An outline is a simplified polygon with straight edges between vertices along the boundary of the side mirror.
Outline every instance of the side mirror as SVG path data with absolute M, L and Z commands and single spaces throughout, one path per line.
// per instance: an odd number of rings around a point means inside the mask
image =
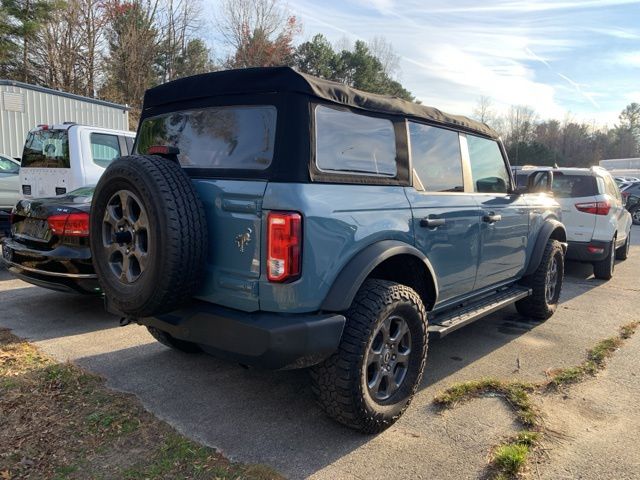
M 540 170 L 534 172 L 528 177 L 526 189 L 527 193 L 546 193 L 552 191 L 553 177 L 553 172 L 549 170 Z

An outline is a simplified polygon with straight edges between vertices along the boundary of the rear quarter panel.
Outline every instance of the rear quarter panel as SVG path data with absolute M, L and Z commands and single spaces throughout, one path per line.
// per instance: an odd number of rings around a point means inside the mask
M 361 185 L 268 183 L 263 205 L 263 226 L 268 210 L 287 210 L 300 212 L 303 217 L 303 254 L 302 274 L 300 279 L 286 285 L 267 282 L 264 260 L 259 288 L 261 310 L 287 312 L 308 312 L 318 310 L 336 277 L 351 258 L 367 246 L 382 240 L 392 239 L 414 244 L 411 209 L 402 187 Z M 266 241 L 266 228 L 263 228 L 263 246 Z

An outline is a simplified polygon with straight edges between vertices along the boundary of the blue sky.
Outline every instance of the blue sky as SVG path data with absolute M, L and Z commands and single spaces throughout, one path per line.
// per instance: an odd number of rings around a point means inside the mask
M 304 29 L 299 41 L 303 41 L 320 32 L 333 42 L 361 39 L 368 40 L 380 34 L 392 43 L 397 54 L 401 57 L 399 79 L 422 102 L 454 113 L 471 114 L 479 95 L 491 96 L 497 111 L 515 103 L 530 105 L 544 118 L 564 119 L 568 112 L 578 120 L 613 126 L 620 111 L 631 101 L 640 102 L 640 0 L 549 0 L 535 1 L 513 0 L 458 0 L 449 2 L 426 0 L 288 0 L 288 9 L 302 21 Z

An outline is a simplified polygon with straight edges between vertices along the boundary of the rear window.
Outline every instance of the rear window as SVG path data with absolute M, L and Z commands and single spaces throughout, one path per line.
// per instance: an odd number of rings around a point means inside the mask
M 70 164 L 68 142 L 67 130 L 42 130 L 29 133 L 26 140 L 21 163 L 22 168 L 70 168 Z
M 321 106 L 317 106 L 315 110 L 316 144 L 316 165 L 319 170 L 327 172 L 364 174 L 391 177 L 395 177 L 397 172 L 396 161 L 396 147 L 394 126 L 391 120 L 353 113 L 349 111 Z
M 272 106 L 226 106 L 196 110 L 182 111 L 145 119 L 141 125 L 136 142 L 136 152 L 146 154 L 151 146 L 173 146 L 179 149 L 178 158 L 182 167 L 226 169 L 238 169 L 261 170 L 267 168 L 271 163 L 273 158 L 277 115 L 276 108 Z
M 584 197 L 597 195 L 597 185 L 595 177 L 588 175 L 577 175 L 563 174 L 559 172 L 554 172 L 554 177 L 552 186 L 552 190 L 555 196 L 559 198 Z

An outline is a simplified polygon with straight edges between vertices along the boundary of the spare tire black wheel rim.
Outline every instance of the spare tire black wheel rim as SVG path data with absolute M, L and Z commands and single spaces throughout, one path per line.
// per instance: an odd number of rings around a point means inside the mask
M 108 263 L 111 271 L 122 284 L 131 284 L 137 281 L 144 272 L 148 262 L 149 252 L 149 223 L 146 211 L 142 203 L 134 193 L 128 190 L 119 190 L 108 201 L 103 220 L 102 237 L 102 243 L 108 255 Z
M 410 361 L 411 347 L 411 333 L 407 321 L 399 316 L 388 316 L 378 327 L 374 334 L 365 359 L 365 380 L 370 396 L 377 401 L 385 401 L 400 389 L 406 377 Z

